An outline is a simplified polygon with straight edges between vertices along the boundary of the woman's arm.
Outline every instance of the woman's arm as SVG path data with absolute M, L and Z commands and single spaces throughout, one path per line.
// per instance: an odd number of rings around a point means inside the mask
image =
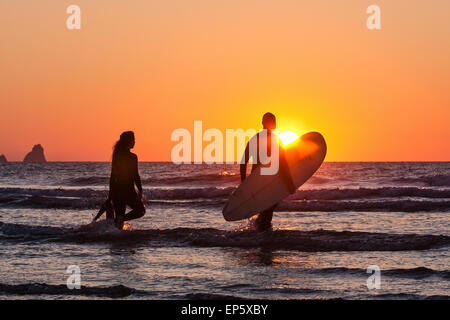
M 109 191 L 108 198 L 110 199 L 112 198 L 112 194 L 113 192 L 115 179 L 114 174 L 114 165 L 112 162 L 111 168 L 111 172 L 109 184 Z
M 138 169 L 138 159 L 136 155 L 135 158 L 135 183 L 138 189 L 139 194 L 142 195 L 142 185 Z

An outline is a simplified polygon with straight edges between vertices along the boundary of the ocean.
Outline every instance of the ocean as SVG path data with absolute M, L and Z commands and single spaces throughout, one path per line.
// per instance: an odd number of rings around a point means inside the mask
M 448 299 L 450 295 L 450 162 L 433 163 L 325 162 L 317 173 L 294 194 L 279 204 L 274 214 L 272 231 L 258 233 L 249 228 L 251 221 L 225 222 L 221 212 L 227 198 L 239 183 L 239 169 L 237 165 L 177 165 L 170 163 L 140 163 L 139 168 L 144 188 L 147 211 L 142 219 L 132 221 L 128 230 L 118 231 L 103 221 L 88 225 L 107 195 L 110 163 L 81 162 L 13 163 L 0 164 L 0 299 L 214 299 L 218 298 L 287 299 Z M 76 266 L 80 272 L 81 289 L 67 289 L 68 266 Z M 368 286 L 368 266 L 379 267 L 379 287 Z

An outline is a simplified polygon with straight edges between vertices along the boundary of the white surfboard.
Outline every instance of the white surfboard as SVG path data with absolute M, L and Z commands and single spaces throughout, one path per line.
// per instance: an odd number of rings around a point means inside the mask
M 281 177 L 280 173 L 273 175 L 261 175 L 260 168 L 256 168 L 231 195 L 222 212 L 226 221 L 233 221 L 246 219 L 267 209 L 274 205 L 289 195 L 288 187 Z M 311 132 L 302 136 L 284 148 L 287 161 L 294 184 L 297 188 L 304 184 L 317 170 L 321 165 L 325 157 L 327 149 L 325 141 L 322 135 L 316 132 Z

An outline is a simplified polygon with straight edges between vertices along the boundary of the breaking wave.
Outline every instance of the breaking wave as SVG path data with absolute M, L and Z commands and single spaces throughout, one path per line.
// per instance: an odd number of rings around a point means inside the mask
M 106 287 L 96 287 L 98 286 L 89 287 L 83 286 L 79 289 L 68 289 L 67 285 L 54 285 L 42 283 L 10 284 L 0 284 L 0 295 L 63 295 L 74 296 L 72 295 L 81 296 L 93 296 L 115 298 L 123 298 L 132 295 L 146 296 L 153 295 L 155 293 L 139 290 L 122 285 L 118 285 Z
M 87 225 L 77 228 L 69 228 L 34 226 L 16 224 L 0 223 L 0 240 L 18 242 L 25 241 L 45 241 L 87 243 L 96 242 L 139 243 L 144 242 L 148 245 L 157 247 L 180 246 L 219 247 L 241 247 L 245 248 L 260 247 L 283 250 L 295 250 L 309 252 L 334 251 L 386 251 L 425 250 L 450 245 L 450 237 L 442 235 L 427 235 L 379 233 L 319 230 L 311 231 L 285 230 L 278 230 L 260 233 L 253 231 L 229 231 L 210 228 L 197 229 L 193 228 L 155 229 L 120 231 L 111 226 L 107 226 L 108 221 L 104 220 L 93 224 Z
M 326 200 L 360 199 L 363 198 L 375 198 L 379 197 L 383 198 L 392 197 L 409 197 L 432 198 L 450 198 L 450 190 L 441 190 L 410 187 L 381 187 L 379 188 L 355 188 L 341 189 L 343 188 L 331 189 L 303 190 L 299 190 L 287 199 Z
M 240 176 L 232 172 L 225 171 L 220 173 L 202 174 L 194 174 L 187 176 L 172 176 L 144 178 L 142 180 L 143 185 L 179 185 L 195 183 L 215 182 L 238 181 L 240 180 Z M 97 186 L 102 185 L 107 186 L 109 183 L 109 176 L 89 176 L 83 177 L 70 178 L 63 181 L 62 182 L 63 185 L 75 186 L 91 186 L 89 185 Z
M 416 200 L 397 200 L 375 201 L 320 201 L 313 200 L 309 201 L 283 201 L 276 207 L 275 211 L 282 212 L 336 212 L 345 211 L 368 212 L 375 211 L 398 212 L 430 212 L 439 211 L 446 212 L 450 210 L 450 200 L 442 201 Z M 7 206 L 16 207 L 58 209 L 98 209 L 106 197 L 102 198 L 84 198 L 78 199 L 51 197 L 44 197 L 34 196 L 24 199 L 2 198 L 3 202 L 7 201 Z M 219 199 L 215 201 L 211 199 L 205 200 L 196 200 L 181 201 L 157 200 L 147 201 L 147 206 L 155 205 L 172 207 L 209 208 L 220 209 L 225 203 L 226 199 Z
M 423 267 L 418 267 L 414 268 L 402 268 L 383 270 L 382 271 L 383 276 L 387 276 L 403 278 L 422 279 L 430 277 L 438 277 L 445 280 L 450 280 L 450 270 L 434 270 L 429 268 Z M 336 267 L 334 268 L 306 269 L 308 273 L 333 274 L 350 274 L 361 275 L 366 276 L 368 270 L 357 268 Z
M 278 207 L 277 211 L 342 211 L 346 210 L 357 211 L 370 211 L 379 210 L 412 212 L 423 211 L 450 210 L 450 190 L 443 190 L 408 187 L 380 187 L 382 188 L 335 189 L 299 190 L 281 203 Z M 7 207 L 56 208 L 89 209 L 98 207 L 107 197 L 107 190 L 96 190 L 91 188 L 71 189 L 58 188 L 50 189 L 16 188 L 0 188 L 0 206 Z M 211 206 L 221 207 L 236 188 L 232 187 L 219 188 L 215 187 L 204 187 L 202 188 L 156 188 L 144 190 L 144 194 L 149 203 L 168 205 L 177 205 L 176 201 L 189 200 L 185 205 L 212 207 Z
M 384 200 L 382 201 L 292 201 L 290 202 L 284 201 L 277 206 L 276 211 L 298 211 L 305 212 L 316 211 L 327 212 L 350 211 L 383 211 L 406 212 L 419 212 L 438 211 L 436 210 L 445 211 L 450 210 L 450 200 L 442 201 L 418 200 Z
M 211 293 L 189 293 L 191 294 L 187 294 L 180 296 L 175 296 L 174 298 L 178 299 L 197 300 L 242 300 L 246 298 L 232 295 L 228 295 Z
M 297 192 L 287 198 L 291 200 L 333 200 L 354 199 L 383 197 L 409 197 L 432 198 L 450 198 L 450 190 L 446 189 L 431 189 L 412 187 L 382 187 L 378 188 L 340 188 L 318 189 L 302 189 L 295 191 Z M 196 188 L 159 188 L 143 189 L 147 197 L 157 199 L 184 199 L 228 197 L 235 189 L 235 187 L 226 187 L 222 188 L 214 187 L 200 187 Z M 17 196 L 38 196 L 77 197 L 83 198 L 96 197 L 102 197 L 107 195 L 107 191 L 89 188 L 71 189 L 58 188 L 48 189 L 22 188 L 16 188 L 0 188 L 0 195 Z
M 197 174 L 177 176 L 155 177 L 142 179 L 142 182 L 146 185 L 179 185 L 195 183 L 221 182 L 228 182 L 239 181 L 239 175 L 233 172 L 222 172 L 219 174 L 215 173 L 207 174 Z M 450 175 L 442 174 L 435 174 L 433 175 L 427 175 L 411 177 L 391 178 L 385 178 L 384 182 L 390 182 L 411 185 L 437 187 L 443 187 L 450 186 Z M 72 186 L 90 186 L 107 185 L 109 182 L 109 176 L 88 176 L 84 177 L 69 178 L 61 182 L 62 184 Z M 308 184 L 317 185 L 321 185 L 331 183 L 337 181 L 335 179 L 318 175 L 315 175 L 309 179 Z M 337 179 L 341 182 L 345 182 L 349 180 L 342 176 Z M 372 168 L 362 168 L 366 170 Z
M 94 185 L 92 186 L 99 185 L 105 185 L 105 186 L 109 184 L 109 176 L 88 176 L 86 177 L 79 177 L 67 179 L 65 181 L 61 182 L 66 185 L 73 186 L 83 186 Z
M 441 174 L 438 174 L 434 175 L 429 175 L 418 177 L 405 177 L 397 179 L 394 179 L 393 182 L 395 182 L 405 184 L 417 184 L 427 186 L 450 186 L 450 175 Z

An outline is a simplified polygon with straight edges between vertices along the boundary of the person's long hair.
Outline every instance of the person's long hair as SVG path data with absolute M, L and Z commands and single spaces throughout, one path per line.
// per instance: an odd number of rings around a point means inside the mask
M 134 132 L 132 131 L 125 131 L 120 135 L 120 139 L 116 142 L 113 148 L 112 161 L 114 163 L 117 161 L 121 154 L 123 154 L 127 152 L 129 148 L 129 144 L 134 140 Z

